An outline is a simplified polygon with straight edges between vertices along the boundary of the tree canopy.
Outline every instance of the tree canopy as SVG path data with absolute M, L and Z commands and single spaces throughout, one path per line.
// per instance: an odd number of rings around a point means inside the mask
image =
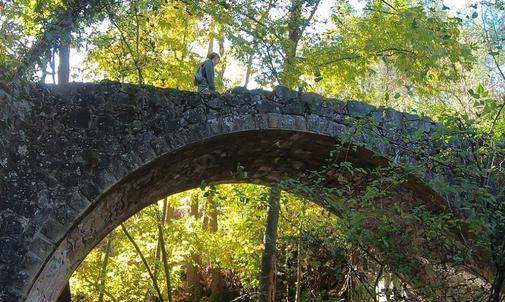
M 505 265 L 505 53 L 505 2 L 501 0 L 470 1 L 458 11 L 442 0 L 364 0 L 358 1 L 336 0 L 220 0 L 126 0 L 122 1 L 68 0 L 0 0 L 0 88 L 16 94 L 24 82 L 56 82 L 57 67 L 70 69 L 71 77 L 93 81 L 106 80 L 191 90 L 194 72 L 207 53 L 215 51 L 223 57 L 216 69 L 217 89 L 223 93 L 237 85 L 271 88 L 276 84 L 346 100 L 354 99 L 429 117 L 441 124 L 436 136 L 453 147 L 431 156 L 433 171 L 450 170 L 458 181 L 451 184 L 436 179 L 433 185 L 446 194 L 447 210 L 435 213 L 423 205 L 388 198 L 391 190 L 412 175 L 425 173 L 420 166 L 401 167 L 392 162 L 390 167 L 370 170 L 331 161 L 303 182 L 292 180 L 279 184 L 281 188 L 273 299 L 305 301 L 504 301 Z M 269 204 L 268 188 L 252 185 L 225 185 L 213 187 L 203 186 L 157 201 L 122 224 L 91 252 L 70 280 L 74 301 L 249 301 L 257 298 L 262 251 L 268 238 L 265 229 Z M 365 174 L 371 181 L 352 199 L 346 192 L 353 189 L 353 176 Z M 477 258 L 491 260 L 490 271 L 479 271 Z M 342 141 L 334 153 L 353 146 Z M 337 188 L 324 186 L 329 180 L 338 184 Z M 60 54 L 71 48 L 70 59 Z M 83 64 L 74 65 L 77 53 Z M 409 140 L 424 134 L 415 132 Z M 325 211 L 320 204 L 331 204 Z

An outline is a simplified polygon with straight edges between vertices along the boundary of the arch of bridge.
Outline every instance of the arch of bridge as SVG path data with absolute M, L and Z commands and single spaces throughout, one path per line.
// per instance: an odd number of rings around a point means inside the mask
M 417 162 L 419 156 L 410 153 L 416 142 L 403 140 L 403 133 L 421 132 L 420 139 L 428 140 L 429 134 L 438 126 L 430 120 L 384 108 L 377 108 L 355 101 L 326 100 L 315 94 L 299 94 L 280 86 L 273 91 L 235 89 L 230 93 L 219 96 L 202 96 L 190 92 L 105 82 L 98 84 L 71 84 L 38 92 L 30 98 L 13 100 L 6 94 L 0 94 L 4 99 L 1 120 L 5 125 L 0 134 L 0 174 L 3 179 L 0 186 L 2 201 L 0 205 L 0 301 L 54 301 L 76 267 L 93 247 L 117 225 L 142 208 L 164 196 L 199 186 L 201 181 L 216 183 L 244 181 L 267 184 L 291 177 L 297 177 L 321 166 L 335 144 L 348 137 L 359 147 L 348 155 L 348 159 L 362 166 L 374 167 L 390 160 L 402 163 Z M 426 184 L 437 175 L 427 175 L 420 181 L 413 179 L 406 184 L 412 198 L 440 204 L 439 196 Z M 360 121 L 365 121 L 369 131 L 356 131 Z M 237 165 L 248 171 L 246 178 L 237 174 Z M 438 142 L 428 142 L 435 151 Z

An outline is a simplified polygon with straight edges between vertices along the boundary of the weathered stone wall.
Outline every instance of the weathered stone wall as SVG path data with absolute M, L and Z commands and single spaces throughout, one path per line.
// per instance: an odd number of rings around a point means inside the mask
M 189 92 L 106 82 L 99 84 L 71 84 L 61 87 L 48 87 L 51 91 L 39 91 L 16 101 L 0 90 L 0 199 L 0 301 L 53 301 L 72 272 L 89 251 L 114 227 L 142 208 L 163 196 L 198 186 L 202 180 L 212 183 L 247 181 L 267 184 L 289 177 L 296 177 L 321 166 L 334 144 L 347 137 L 362 147 L 349 154 L 349 159 L 363 166 L 375 166 L 389 160 L 401 163 L 414 163 L 440 148 L 440 142 L 429 142 L 429 134 L 436 126 L 432 121 L 385 108 L 376 108 L 363 103 L 326 100 L 315 94 L 299 94 L 279 86 L 273 92 L 236 89 L 229 94 L 218 96 L 202 96 Z M 420 181 L 413 179 L 409 184 L 414 197 L 436 205 L 443 202 L 427 184 L 436 176 L 428 173 Z M 404 133 L 420 132 L 419 140 L 425 140 L 421 151 L 417 142 L 404 140 Z M 247 178 L 236 174 L 238 164 L 247 170 Z M 360 121 L 365 121 L 368 131 L 358 131 Z

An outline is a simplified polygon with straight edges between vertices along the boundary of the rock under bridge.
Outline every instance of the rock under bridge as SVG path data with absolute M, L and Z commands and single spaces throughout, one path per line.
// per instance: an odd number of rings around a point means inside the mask
M 300 94 L 279 86 L 273 91 L 235 89 L 230 93 L 218 96 L 201 96 L 197 93 L 105 82 L 98 84 L 69 84 L 61 87 L 53 86 L 27 97 L 15 100 L 0 90 L 0 124 L 0 301 L 54 301 L 79 263 L 104 236 L 134 213 L 164 196 L 199 186 L 203 179 L 208 183 L 247 182 L 269 184 L 318 169 L 325 160 L 335 144 L 350 139 L 358 148 L 348 153 L 348 160 L 366 167 L 372 167 L 392 161 L 402 164 L 416 162 L 441 148 L 440 142 L 429 142 L 429 134 L 438 126 L 430 120 L 384 108 L 377 108 L 355 101 L 324 100 L 320 95 Z M 429 183 L 436 176 L 429 173 L 419 178 L 411 178 L 405 185 L 409 197 L 442 207 L 446 203 Z M 416 141 L 405 141 L 403 133 L 414 133 L 430 147 L 421 153 L 415 151 Z M 247 171 L 247 177 L 236 175 L 238 165 Z M 363 120 L 368 131 L 356 131 Z

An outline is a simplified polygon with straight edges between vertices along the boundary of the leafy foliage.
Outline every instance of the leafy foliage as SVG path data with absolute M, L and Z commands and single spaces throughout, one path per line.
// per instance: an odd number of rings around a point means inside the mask
M 9 82 L 16 73 L 21 71 L 35 79 L 49 66 L 55 71 L 55 52 L 65 32 L 72 32 L 72 47 L 84 50 L 86 76 L 93 80 L 107 79 L 190 90 L 192 75 L 205 50 L 214 51 L 214 41 L 225 59 L 218 68 L 219 90 L 228 89 L 230 84 L 239 82 L 238 75 L 227 80 L 222 75 L 237 64 L 263 88 L 278 84 L 345 98 L 355 98 L 371 103 L 429 116 L 441 124 L 431 138 L 449 146 L 435 154 L 429 152 L 424 132 L 418 131 L 402 138 L 402 142 L 417 143 L 410 151 L 421 158 L 420 164 L 399 161 L 389 166 L 371 168 L 343 160 L 338 156 L 355 148 L 350 137 L 335 149 L 328 164 L 310 175 L 309 182 L 292 179 L 283 183 L 282 203 L 279 230 L 277 273 L 277 299 L 291 299 L 298 295 L 296 286 L 301 284 L 303 300 L 352 299 L 362 301 L 403 301 L 420 298 L 435 301 L 457 297 L 461 301 L 501 301 L 505 277 L 505 216 L 504 199 L 505 117 L 504 33 L 505 5 L 501 0 L 472 2 L 459 12 L 455 12 L 441 1 L 367 0 L 361 13 L 344 0 L 329 2 L 315 0 L 250 1 L 138 0 L 118 1 L 0 1 L 0 80 Z M 80 301 L 142 301 L 162 299 L 188 300 L 188 273 L 193 266 L 197 268 L 205 295 L 209 297 L 211 268 L 220 268 L 232 297 L 253 300 L 257 286 L 268 195 L 266 188 L 250 185 L 224 185 L 170 196 L 140 212 L 111 233 L 85 260 L 72 279 L 73 295 Z M 404 189 L 411 176 L 421 177 L 443 171 L 454 176 L 452 181 L 436 178 L 429 184 L 440 192 L 447 204 L 442 210 L 430 207 L 421 199 L 409 198 Z M 373 120 L 355 119 L 349 121 L 373 143 L 381 143 L 382 138 L 373 135 Z M 216 232 L 209 232 L 210 196 L 218 209 L 219 227 Z M 191 207 L 196 199 L 199 205 L 196 216 Z M 492 259 L 492 265 L 479 265 L 483 259 Z M 0 82 L 2 90 L 17 85 Z

